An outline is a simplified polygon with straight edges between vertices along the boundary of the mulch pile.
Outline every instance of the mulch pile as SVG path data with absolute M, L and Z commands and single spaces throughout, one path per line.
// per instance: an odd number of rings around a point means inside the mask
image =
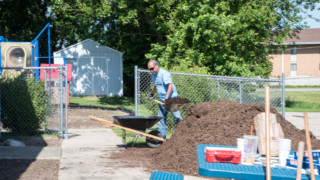
M 196 175 L 198 171 L 196 152 L 196 146 L 199 144 L 210 144 L 236 146 L 236 139 L 240 138 L 244 135 L 250 134 L 250 129 L 251 125 L 254 125 L 254 118 L 256 115 L 265 111 L 265 106 L 262 104 L 240 104 L 236 102 L 228 101 L 223 100 L 223 101 L 201 103 L 188 107 L 185 118 L 179 123 L 174 133 L 170 139 L 159 147 L 154 149 L 138 148 L 132 148 L 125 152 L 133 156 L 140 152 L 145 158 L 149 159 L 150 166 L 154 170 L 173 172 L 189 175 Z M 269 112 L 276 114 L 277 122 L 281 124 L 285 137 L 292 140 L 292 150 L 297 150 L 299 140 L 305 142 L 305 134 L 304 130 L 300 130 L 286 120 L 272 107 Z M 320 149 L 320 141 L 315 138 L 311 132 L 311 143 L 313 149 Z M 139 159 L 143 160 L 140 155 Z

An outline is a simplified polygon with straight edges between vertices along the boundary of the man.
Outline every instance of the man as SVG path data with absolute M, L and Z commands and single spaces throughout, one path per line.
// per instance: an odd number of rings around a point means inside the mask
M 152 80 L 155 85 L 155 86 L 152 91 L 150 97 L 153 97 L 156 92 L 158 93 L 159 99 L 161 101 L 165 103 L 168 100 L 174 97 L 177 97 L 178 95 L 177 91 L 172 81 L 172 80 L 171 76 L 169 72 L 163 69 L 159 68 L 159 63 L 155 60 L 150 60 L 148 63 L 148 69 L 152 74 Z M 158 123 L 158 130 L 162 135 L 165 140 L 166 138 L 166 118 L 168 113 L 161 104 L 160 106 L 159 104 L 158 116 L 163 117 Z M 176 123 L 177 124 L 178 124 L 182 118 L 181 117 L 180 111 L 172 112 L 173 115 Z

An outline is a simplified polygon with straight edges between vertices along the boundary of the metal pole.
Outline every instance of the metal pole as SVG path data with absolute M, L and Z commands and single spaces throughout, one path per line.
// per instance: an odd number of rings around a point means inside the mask
M 240 98 L 240 102 L 238 103 L 242 104 L 242 82 L 240 80 L 239 85 L 239 90 Z
M 59 81 L 60 85 L 60 92 L 59 90 L 60 94 L 60 137 L 63 138 L 63 85 L 62 78 L 63 80 L 62 74 L 63 72 L 62 65 L 60 65 L 60 70 L 59 68 L 60 73 L 60 77 Z
M 51 64 L 51 56 L 50 58 L 51 54 L 50 43 L 50 24 L 48 23 L 49 24 L 48 27 L 48 54 L 49 62 L 48 60 L 49 64 Z
M 135 116 L 138 116 L 138 80 L 136 79 L 138 79 L 137 75 L 138 77 L 137 73 L 138 75 L 138 66 L 135 66 L 134 73 L 135 88 Z
M 282 73 L 284 73 L 284 51 L 282 49 Z
M 68 74 L 67 65 L 64 65 L 64 68 L 65 72 L 64 70 L 65 74 L 64 72 L 65 80 L 64 78 L 65 82 L 65 127 L 64 138 L 67 139 L 68 139 L 68 98 L 69 94 L 68 93 L 68 85 L 67 76 Z
M 218 95 L 218 99 L 220 99 L 220 80 L 218 78 L 217 83 Z
M 282 73 L 282 80 L 281 84 L 282 82 L 281 87 L 282 91 L 281 98 L 282 115 L 285 119 L 285 73 Z
M 33 41 L 37 40 L 42 34 L 45 30 L 46 28 L 50 26 L 50 23 L 48 23 L 41 31 Z
M 47 90 L 47 69 L 44 69 L 44 78 L 45 78 L 44 82 L 45 86 L 45 90 Z

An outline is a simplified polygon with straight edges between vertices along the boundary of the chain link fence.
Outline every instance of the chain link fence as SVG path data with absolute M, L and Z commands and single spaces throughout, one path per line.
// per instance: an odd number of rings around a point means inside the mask
M 68 134 L 67 119 L 67 111 L 68 107 L 67 100 L 67 80 L 64 74 L 67 74 L 67 70 L 64 65 L 59 67 L 44 67 L 6 68 L 0 68 L 1 72 L 0 81 L 0 110 L 1 115 L 0 124 L 0 138 L 5 139 L 19 137 L 31 136 L 49 133 L 57 133 L 60 137 L 67 138 Z
M 284 95 L 285 85 L 284 87 L 285 80 L 285 76 L 281 79 L 272 79 L 250 78 L 219 76 L 209 75 L 191 74 L 170 72 L 173 82 L 177 89 L 179 97 L 189 99 L 190 103 L 188 106 L 202 102 L 222 100 L 228 100 L 237 102 L 243 104 L 265 104 L 265 93 L 264 88 L 269 85 L 270 88 L 270 106 L 275 108 L 285 116 L 285 102 Z M 150 71 L 135 67 L 135 115 L 150 116 L 156 116 L 158 113 L 158 104 L 155 103 L 147 99 L 151 92 L 154 86 Z M 173 132 L 176 126 L 171 112 L 167 117 L 167 135 Z M 180 110 L 182 116 L 184 119 L 186 107 Z M 153 128 L 157 128 L 156 124 Z M 158 98 L 156 94 L 156 99 Z

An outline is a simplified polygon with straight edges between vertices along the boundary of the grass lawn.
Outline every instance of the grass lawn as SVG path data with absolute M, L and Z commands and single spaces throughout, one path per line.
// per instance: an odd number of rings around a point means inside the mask
M 87 96 L 77 96 L 71 97 L 70 95 L 70 104 L 83 105 L 104 106 L 102 107 L 111 107 L 115 108 L 119 107 L 123 107 L 135 111 L 134 98 L 128 97 L 109 97 L 101 96 L 103 97 Z
M 286 100 L 286 112 L 320 112 L 320 91 L 311 91 L 305 92 L 291 91 L 287 91 L 285 92 Z
M 286 101 L 286 112 L 320 112 L 320 91 L 308 91 L 304 92 L 298 91 L 285 91 Z M 134 98 L 130 97 L 101 97 L 85 96 L 80 97 L 70 97 L 70 104 L 89 105 L 101 106 L 110 107 L 122 107 L 127 108 L 134 111 L 135 109 L 134 102 Z M 148 109 L 141 105 L 139 114 L 143 116 L 147 116 L 152 114 Z M 291 88 L 298 88 L 295 86 Z

